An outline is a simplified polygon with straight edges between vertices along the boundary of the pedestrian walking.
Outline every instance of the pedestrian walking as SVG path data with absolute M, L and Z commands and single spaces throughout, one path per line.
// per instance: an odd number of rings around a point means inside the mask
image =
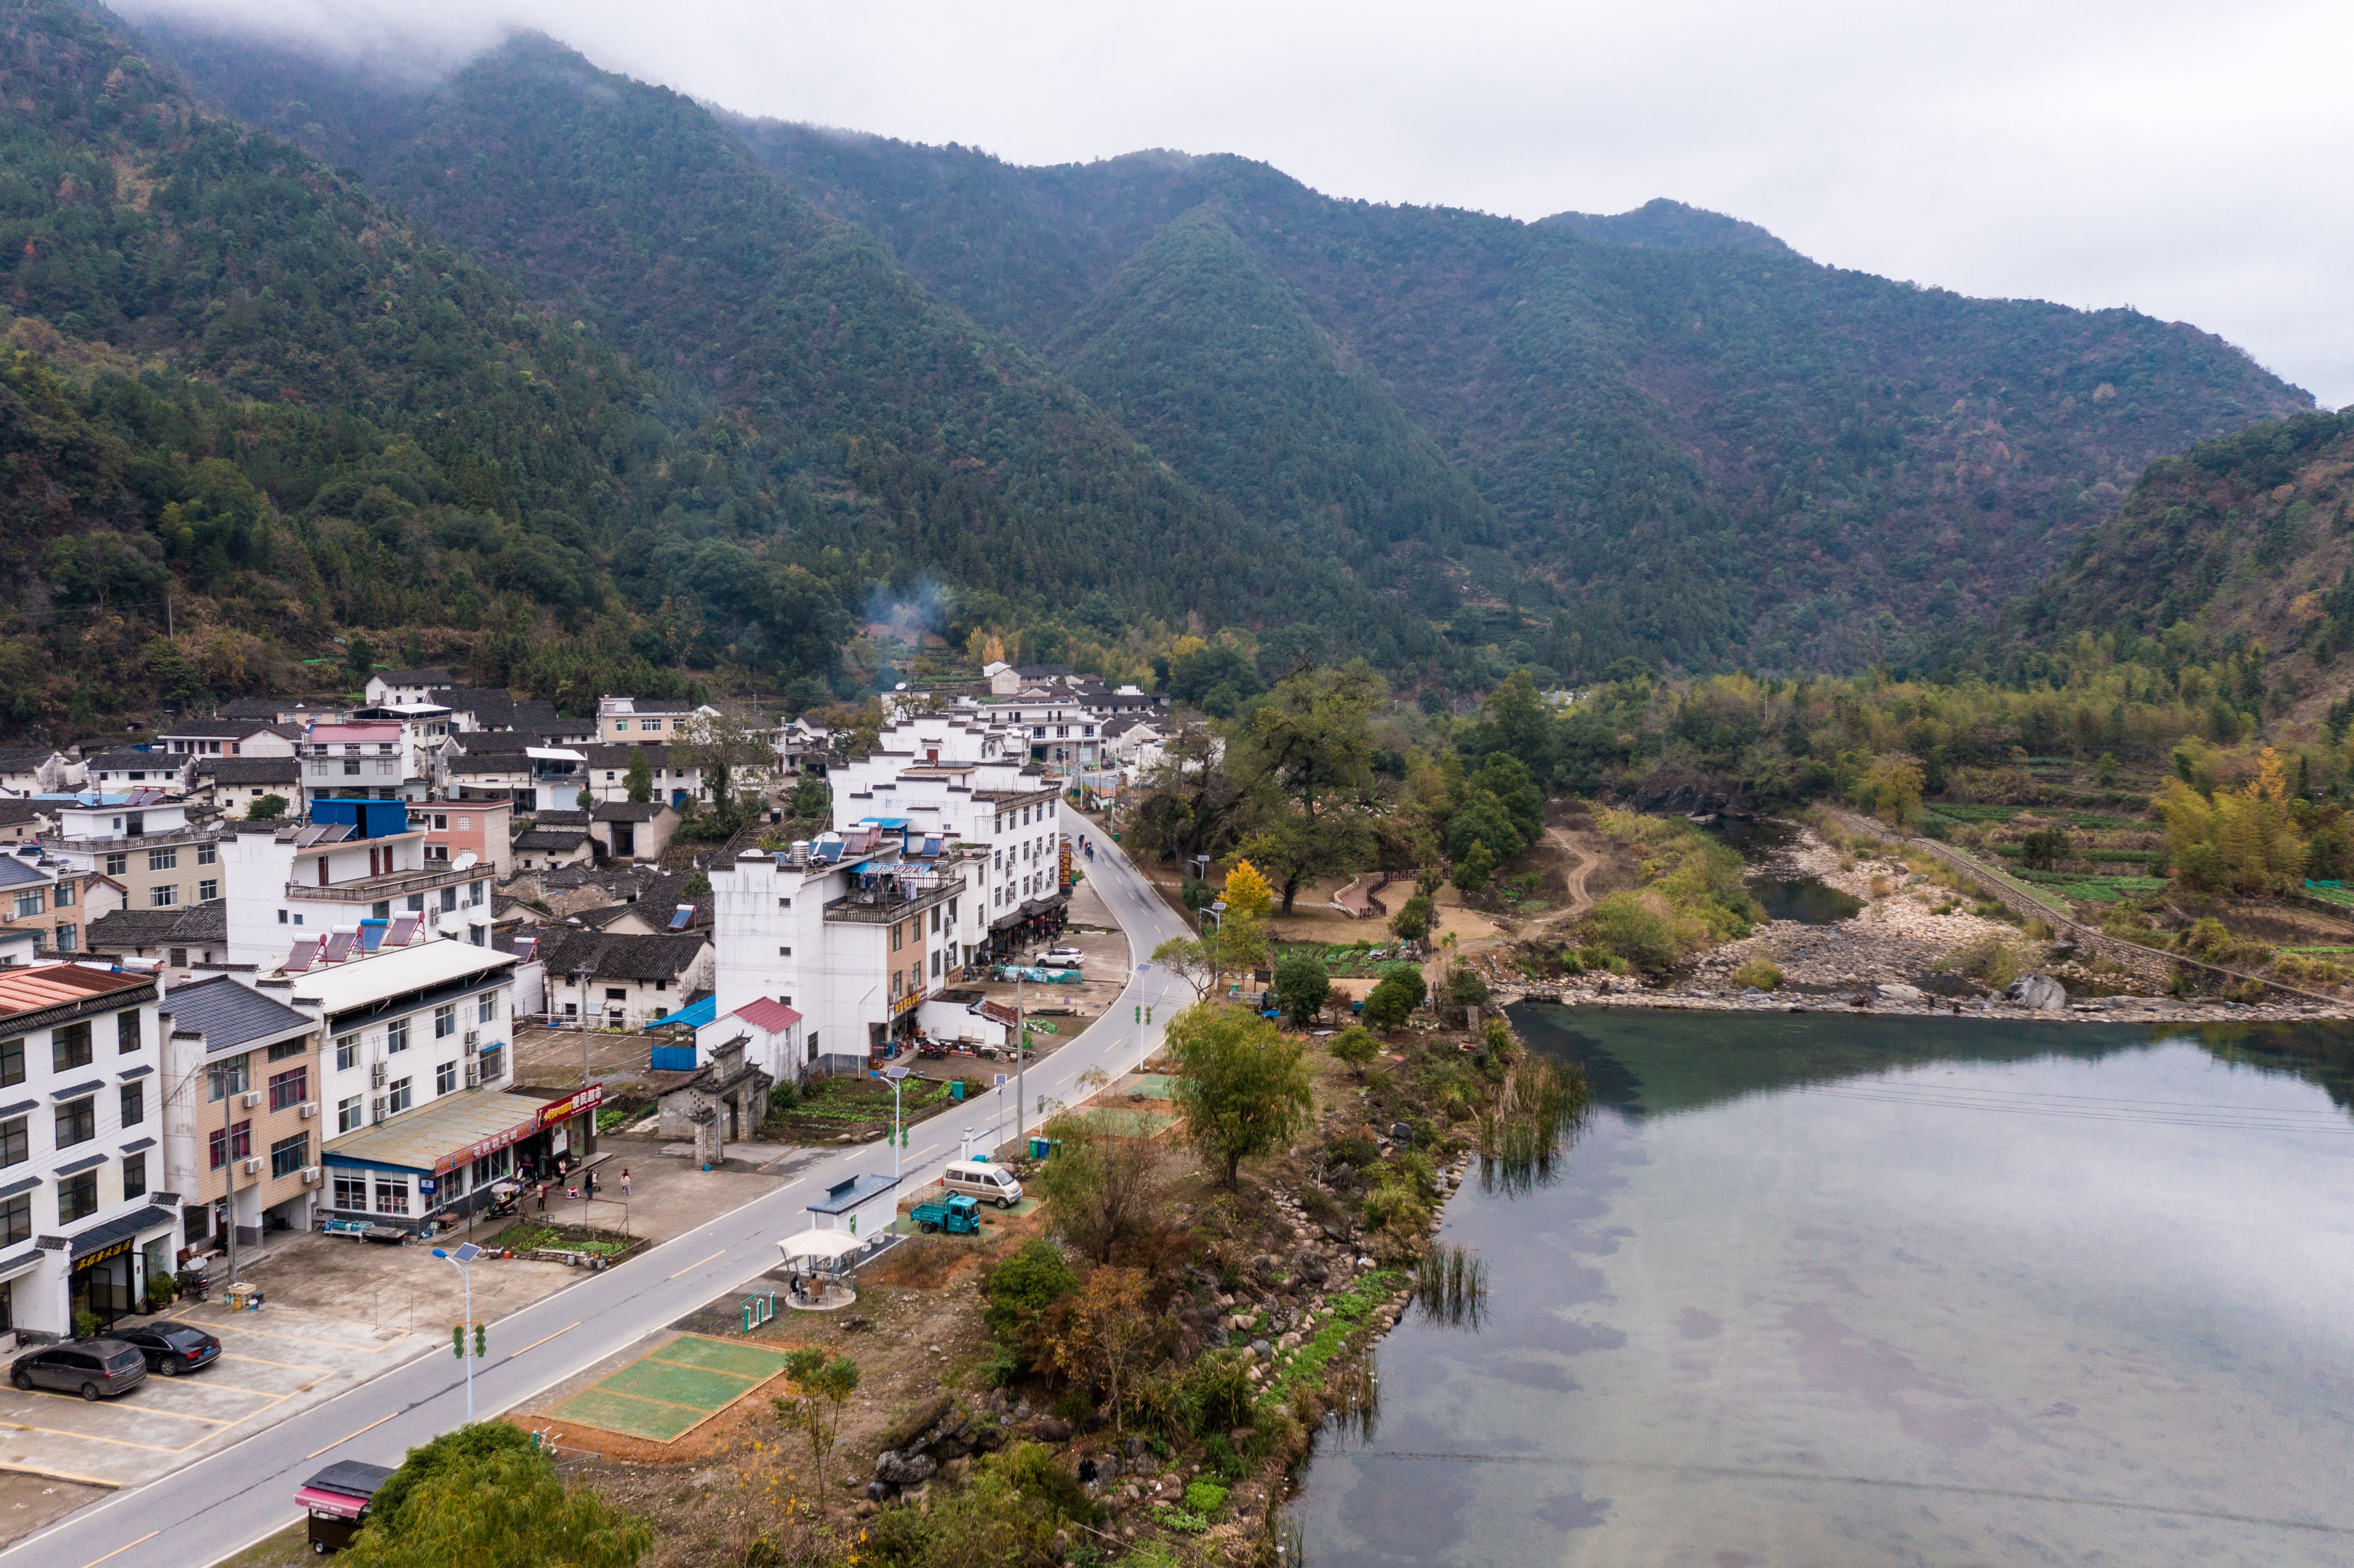
M 625 1201 L 631 1196 L 631 1173 L 628 1168 L 624 1168 L 620 1176 L 620 1181 L 621 1195 Z
M 593 1201 L 597 1198 L 599 1183 L 593 1169 L 586 1176 L 586 1188 L 588 1198 Z
M 536 1186 L 537 1211 L 542 1213 L 546 1212 L 548 1186 L 544 1181 Z

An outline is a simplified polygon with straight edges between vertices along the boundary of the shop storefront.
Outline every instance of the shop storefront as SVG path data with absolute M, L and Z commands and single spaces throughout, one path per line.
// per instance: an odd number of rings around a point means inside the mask
M 595 1108 L 602 1101 L 602 1085 L 552 1102 L 514 1093 L 455 1095 L 385 1123 L 338 1139 L 325 1148 L 327 1213 L 334 1217 L 419 1230 L 458 1222 L 493 1202 L 499 1183 L 552 1180 L 593 1150 Z
M 61 1275 L 66 1304 L 65 1324 L 70 1326 L 83 1311 L 95 1315 L 102 1328 L 143 1308 L 150 1279 L 169 1266 L 166 1260 L 177 1215 L 170 1209 L 147 1204 L 61 1239 L 64 1245 L 47 1254 Z M 30 1280 L 20 1279 L 10 1283 L 12 1292 L 22 1292 Z M 51 1272 L 37 1266 L 33 1277 Z

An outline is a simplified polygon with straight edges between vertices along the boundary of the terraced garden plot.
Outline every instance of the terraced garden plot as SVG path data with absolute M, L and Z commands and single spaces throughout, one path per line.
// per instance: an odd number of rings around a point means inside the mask
M 549 1415 L 626 1436 L 661 1442 L 673 1441 L 752 1392 L 783 1370 L 786 1353 L 780 1350 L 686 1334 L 622 1367 L 553 1408 Z
M 2076 874 L 2021 871 L 2013 873 L 2014 877 L 2077 902 L 2105 903 L 2161 890 L 2167 886 L 2166 879 L 2145 876 L 2121 875 L 2084 875 Z

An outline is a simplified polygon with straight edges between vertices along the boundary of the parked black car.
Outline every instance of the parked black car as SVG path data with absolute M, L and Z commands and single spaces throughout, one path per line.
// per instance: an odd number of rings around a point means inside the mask
M 99 1339 L 59 1343 L 19 1357 L 12 1364 L 11 1382 L 19 1390 L 43 1388 L 79 1393 L 86 1401 L 118 1395 L 138 1385 L 148 1376 L 145 1357 L 139 1349 L 118 1339 Z
M 115 1330 L 115 1337 L 141 1350 L 149 1371 L 169 1378 L 199 1370 L 217 1361 L 223 1345 L 216 1337 L 192 1325 L 170 1319 Z

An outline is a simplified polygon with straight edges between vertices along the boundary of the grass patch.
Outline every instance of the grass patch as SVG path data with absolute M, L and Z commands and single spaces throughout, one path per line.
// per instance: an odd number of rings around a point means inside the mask
M 1297 1387 L 1320 1384 L 1325 1367 L 1344 1350 L 1351 1336 L 1369 1319 L 1374 1308 L 1409 1277 L 1400 1270 L 1378 1269 L 1365 1275 L 1349 1287 L 1326 1298 L 1331 1317 L 1319 1327 L 1314 1336 L 1278 1361 L 1278 1370 L 1257 1402 L 1262 1408 L 1271 1404 L 1288 1404 Z

